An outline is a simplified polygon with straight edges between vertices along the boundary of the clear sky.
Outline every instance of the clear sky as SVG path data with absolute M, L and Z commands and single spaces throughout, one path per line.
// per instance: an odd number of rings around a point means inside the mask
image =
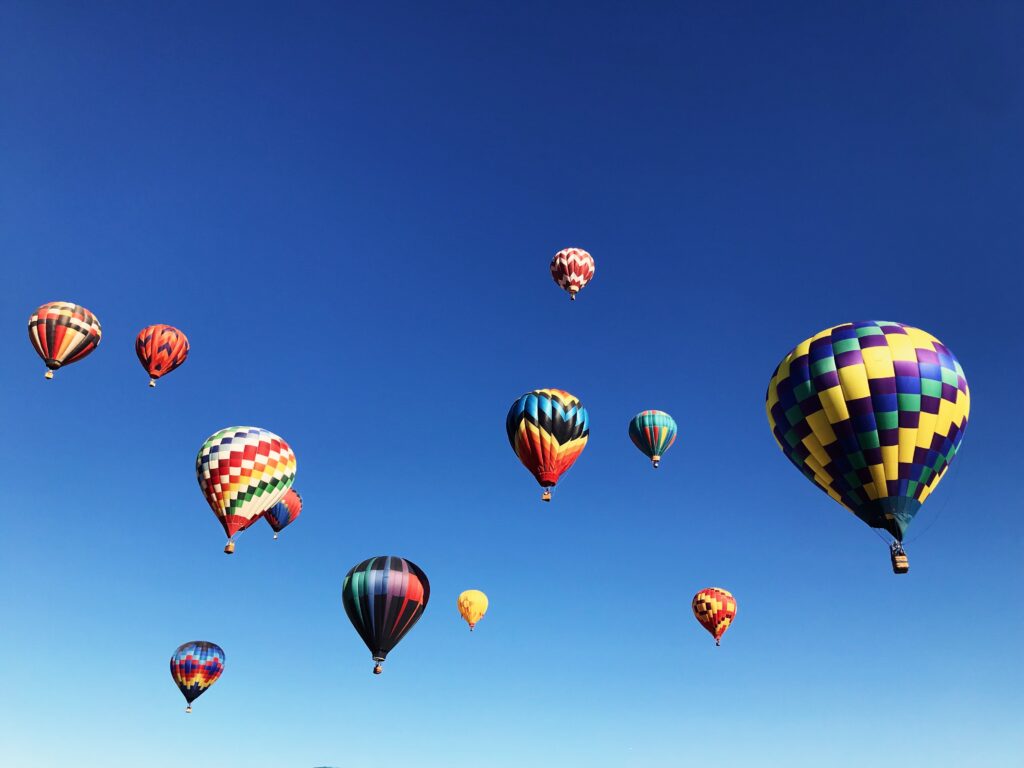
M 1024 751 L 1021 414 L 1024 212 L 1024 9 L 1017 3 L 561 3 L 202 3 L 68 3 L 9 0 L 0 5 L 0 405 L 4 428 L 4 525 L 0 540 L 0 763 L 21 768 L 342 767 L 404 763 L 422 768 L 648 768 L 652 766 L 1018 766 Z M 774 445 L 763 410 L 771 370 L 795 343 L 829 325 L 857 319 L 896 319 L 933 332 L 960 357 L 973 392 L 972 416 L 960 456 L 909 532 L 910 575 L 896 578 L 876 535 L 805 480 Z M 259 425 L 283 435 L 296 450 L 304 514 L 276 543 L 263 523 L 242 535 L 233 558 L 194 478 L 194 455 L 207 435 L 233 424 Z M 341 580 L 351 565 L 376 554 L 401 554 L 424 568 L 434 590 L 424 617 L 392 654 L 381 678 L 341 608 Z M 512 399 L 535 387 L 567 388 L 590 409 L 592 439 L 548 506 L 506 442 L 503 418 Z M 104 323 L 100 348 L 47 383 L 24 327 L 33 308 L 53 299 L 83 303 Z M 224 646 L 227 671 L 187 717 L 167 667 L 175 646 L 199 638 Z M 134 334 L 152 322 L 180 326 L 193 342 L 191 359 L 152 390 L 133 353 Z M 626 437 L 629 417 L 645 407 L 674 413 L 681 436 L 656 473 Z M 691 595 L 712 584 L 735 592 L 740 613 L 718 649 L 690 613 Z M 593 252 L 598 273 L 574 304 L 548 276 L 552 253 L 571 244 Z M 454 608 L 458 592 L 485 589 L 492 609 L 471 636 Z

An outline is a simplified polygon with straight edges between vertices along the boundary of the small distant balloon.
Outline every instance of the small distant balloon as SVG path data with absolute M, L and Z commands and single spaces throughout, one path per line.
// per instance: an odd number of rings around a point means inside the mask
M 278 539 L 278 533 L 293 522 L 301 513 L 303 503 L 301 497 L 294 488 L 290 488 L 285 494 L 280 501 L 266 510 L 264 517 L 275 532 L 274 539 Z
M 171 657 L 170 670 L 172 677 L 186 699 L 187 704 L 186 713 L 191 713 L 193 701 L 205 692 L 221 675 L 224 669 L 225 657 L 224 650 L 214 643 L 204 641 L 193 641 L 179 646 Z
M 476 590 L 466 590 L 460 594 L 457 601 L 457 605 L 459 612 L 464 620 L 468 623 L 470 631 L 474 630 L 476 624 L 482 619 L 486 612 L 489 604 L 487 596 L 482 591 Z
M 550 269 L 552 277 L 557 284 L 570 295 L 570 300 L 575 300 L 576 294 L 584 288 L 593 277 L 595 270 L 595 262 L 591 255 L 585 250 L 578 248 L 567 248 L 556 253 L 551 262 Z
M 45 378 L 52 379 L 55 370 L 85 358 L 99 345 L 102 334 L 100 322 L 87 308 L 68 302 L 51 302 L 41 305 L 30 317 L 28 323 L 28 333 L 30 341 L 47 368 Z
M 658 467 L 663 456 L 675 441 L 677 434 L 677 424 L 668 413 L 658 410 L 645 410 L 633 417 L 629 426 L 629 436 L 638 449 L 651 459 L 654 469 Z
M 209 505 L 221 523 L 228 537 L 225 553 L 232 554 L 235 544 L 233 537 L 253 524 L 270 507 L 279 502 L 294 482 L 297 468 L 296 457 L 288 443 L 276 434 L 257 427 L 240 426 L 223 429 L 210 436 L 201 446 L 196 459 L 196 473 L 200 488 Z
M 714 637 L 716 645 L 720 645 L 720 639 L 729 627 L 737 612 L 737 602 L 731 593 L 721 588 L 712 587 L 701 590 L 694 597 L 692 603 L 692 610 L 699 623 Z
M 371 653 L 375 663 L 374 674 L 381 674 L 383 664 L 388 654 L 418 621 L 426 607 L 430 596 L 430 585 L 425 573 L 412 562 L 396 556 L 380 556 L 367 559 L 350 569 L 343 582 L 342 599 L 347 616 Z
M 190 348 L 188 340 L 184 333 L 170 325 L 159 324 L 146 327 L 136 337 L 136 355 L 150 377 L 149 387 L 156 387 L 156 380 L 179 367 L 187 358 Z

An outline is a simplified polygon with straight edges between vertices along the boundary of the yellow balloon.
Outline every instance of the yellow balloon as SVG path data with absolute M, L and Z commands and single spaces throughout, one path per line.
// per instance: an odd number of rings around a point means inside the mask
M 463 618 L 469 625 L 471 631 L 474 629 L 475 625 L 486 613 L 488 606 L 488 598 L 484 593 L 478 590 L 468 590 L 461 593 L 458 598 L 457 604 L 459 612 Z

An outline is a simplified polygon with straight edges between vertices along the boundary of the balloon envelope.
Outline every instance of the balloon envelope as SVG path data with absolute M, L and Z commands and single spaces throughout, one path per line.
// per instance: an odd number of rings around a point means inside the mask
M 30 317 L 28 323 L 28 334 L 31 343 L 50 371 L 83 359 L 97 347 L 101 340 L 102 330 L 98 319 L 86 308 L 67 302 L 51 302 L 41 305 Z M 47 378 L 52 377 L 52 373 L 48 373 Z
M 224 669 L 225 657 L 224 651 L 216 644 L 205 641 L 193 641 L 179 646 L 171 657 L 170 664 L 171 675 L 189 705 L 209 688 L 221 675 Z M 187 711 L 191 711 L 190 705 Z
M 294 488 L 290 488 L 284 495 L 281 500 L 266 510 L 263 516 L 276 533 L 281 531 L 295 520 L 302 511 L 302 498 Z
M 465 590 L 459 596 L 457 602 L 458 609 L 463 619 L 469 624 L 470 630 L 473 630 L 475 626 L 485 614 L 488 608 L 489 602 L 487 596 L 482 591 L 476 590 Z
M 589 420 L 587 412 L 578 398 L 561 389 L 538 389 L 523 395 L 513 403 L 506 417 L 506 432 L 511 446 L 522 463 L 535 477 L 540 485 L 546 488 L 556 485 L 561 475 L 571 467 L 585 447 L 589 436 Z
M 552 260 L 550 267 L 551 274 L 554 281 L 574 299 L 576 294 L 591 280 L 595 272 L 595 264 L 591 255 L 585 250 L 578 248 L 567 248 L 556 253 Z
M 692 603 L 692 610 L 697 620 L 714 638 L 717 645 L 722 636 L 729 627 L 737 612 L 737 604 L 732 594 L 726 590 L 714 587 L 701 590 L 694 597 Z
M 341 589 L 341 600 L 352 626 L 369 648 L 376 662 L 383 662 L 389 652 L 420 620 L 430 598 L 430 585 L 425 572 L 415 563 L 400 557 L 382 555 L 361 562 L 348 571 Z
M 424 572 L 415 564 L 400 557 L 390 556 L 378 556 L 363 561 L 350 570 L 344 580 L 342 594 L 344 608 L 353 626 L 363 640 L 378 665 L 375 671 L 379 672 L 379 664 L 420 618 L 428 603 L 430 592 L 429 582 Z
M 962 367 L 950 350 L 929 333 L 897 322 L 869 321 L 836 325 L 805 340 L 785 356 L 771 377 L 766 398 L 767 417 L 774 436 L 788 459 L 812 482 L 870 526 L 886 530 L 899 542 L 916 513 L 943 476 L 960 448 L 970 409 L 970 393 Z
M 139 360 L 151 378 L 151 385 L 155 385 L 155 380 L 179 367 L 187 358 L 190 348 L 188 340 L 184 333 L 170 325 L 156 324 L 142 329 L 136 337 L 136 353 Z
M 629 426 L 629 435 L 634 445 L 652 460 L 655 467 L 674 442 L 677 435 L 677 425 L 673 419 L 668 413 L 658 410 L 645 410 L 633 417 Z
M 256 521 L 265 510 L 279 501 L 293 484 L 297 466 L 295 456 L 287 442 L 275 434 L 261 428 L 241 426 L 223 429 L 210 436 L 200 448 L 196 461 L 196 472 L 201 491 L 230 538 Z

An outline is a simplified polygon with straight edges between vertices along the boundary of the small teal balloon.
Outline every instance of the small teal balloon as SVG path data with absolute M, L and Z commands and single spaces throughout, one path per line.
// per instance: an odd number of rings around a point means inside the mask
M 657 410 L 645 410 L 633 417 L 629 426 L 629 436 L 638 449 L 651 459 L 654 468 L 658 468 L 661 459 L 674 442 L 677 435 L 677 426 L 675 421 L 668 413 Z

